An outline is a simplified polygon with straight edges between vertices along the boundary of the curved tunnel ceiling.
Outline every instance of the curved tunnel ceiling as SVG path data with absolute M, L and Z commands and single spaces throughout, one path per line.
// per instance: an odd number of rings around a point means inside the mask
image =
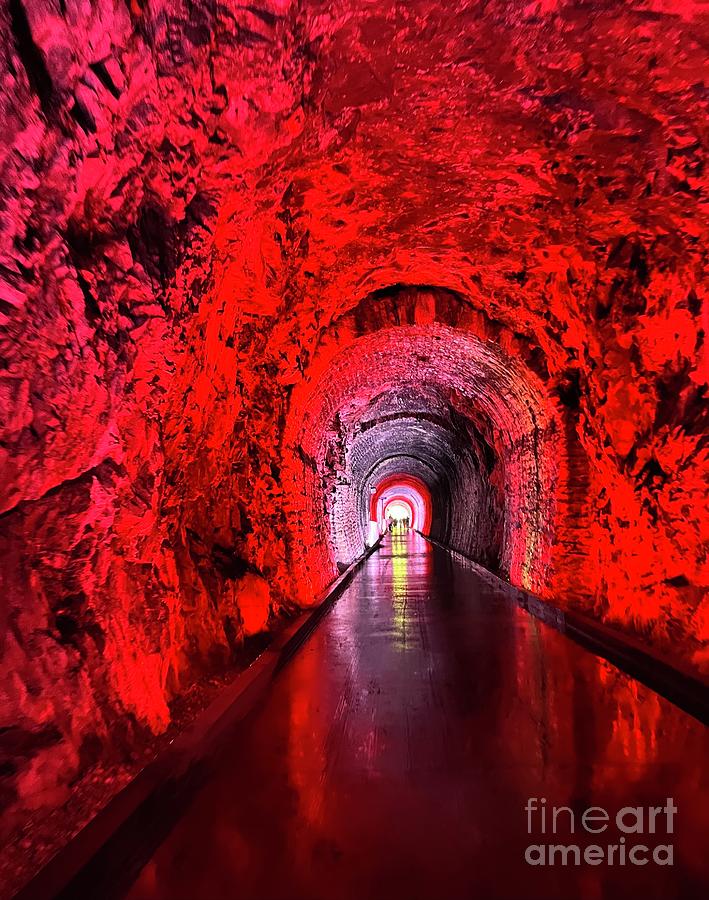
M 552 426 L 535 374 L 494 346 L 469 333 L 439 324 L 383 328 L 355 339 L 339 355 L 335 353 L 314 384 L 307 383 L 294 393 L 291 426 L 287 434 L 298 455 L 313 461 L 313 492 L 319 493 L 328 512 L 329 530 L 321 536 L 331 560 L 343 565 L 360 555 L 367 539 L 369 495 L 377 480 L 397 472 L 421 477 L 433 496 L 431 535 L 480 559 L 492 567 L 514 572 L 529 585 L 543 581 L 548 560 L 539 518 L 551 514 L 550 496 L 556 461 L 544 447 L 544 436 Z M 308 480 L 308 471 L 294 477 Z

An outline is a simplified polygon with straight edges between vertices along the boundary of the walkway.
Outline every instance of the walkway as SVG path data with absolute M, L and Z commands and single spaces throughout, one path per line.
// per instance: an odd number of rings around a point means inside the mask
M 701 896 L 709 871 L 706 856 L 709 730 L 648 689 L 519 609 L 504 587 L 493 587 L 415 534 L 389 536 L 384 547 L 370 557 L 341 598 L 276 681 L 265 705 L 243 723 L 231 746 L 131 888 L 128 900 L 367 900 L 465 900 L 640 897 L 667 900 Z M 674 834 L 664 838 L 664 813 L 655 835 L 626 835 L 626 845 L 674 843 L 674 866 L 595 865 L 531 867 L 523 861 L 526 846 L 540 843 L 618 844 L 619 833 L 614 824 L 604 835 L 568 831 L 568 813 L 559 813 L 557 836 L 542 834 L 540 818 L 534 818 L 530 836 L 525 808 L 528 798 L 545 798 L 550 806 L 603 807 L 613 816 L 623 806 L 663 805 L 670 796 L 678 806 Z

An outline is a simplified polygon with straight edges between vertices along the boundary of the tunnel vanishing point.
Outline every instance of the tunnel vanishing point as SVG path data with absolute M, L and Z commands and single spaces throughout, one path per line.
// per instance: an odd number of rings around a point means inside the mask
M 705 686 L 709 669 L 706 344 L 709 212 L 707 191 L 709 8 L 699 0 L 261 0 L 254 5 L 202 0 L 3 0 L 0 220 L 0 807 L 0 869 L 11 887 L 25 881 L 206 707 L 226 683 L 302 613 L 316 607 L 337 577 L 373 550 L 326 629 L 339 621 L 344 641 L 406 593 L 414 607 L 444 589 L 464 605 L 483 570 L 561 616 L 574 615 Z M 668 701 L 629 679 L 628 695 L 598 728 L 593 753 L 620 741 L 630 755 L 682 734 L 693 772 L 702 758 Z M 498 684 L 548 678 L 546 713 L 562 731 L 602 703 L 552 672 L 557 645 L 543 654 L 527 673 L 521 649 L 505 651 Z M 456 678 L 473 671 L 507 626 L 480 612 L 481 643 L 457 647 Z M 377 688 L 405 698 L 411 682 L 383 677 Z M 326 664 L 299 688 L 324 691 Z M 392 510 L 410 521 L 397 532 L 387 529 Z M 556 634 L 573 656 L 599 660 Z M 592 783 L 577 796 L 593 802 Z

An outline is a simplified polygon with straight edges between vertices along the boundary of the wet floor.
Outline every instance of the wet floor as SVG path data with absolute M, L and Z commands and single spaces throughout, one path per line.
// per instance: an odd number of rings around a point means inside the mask
M 421 900 L 555 898 L 692 898 L 704 895 L 708 881 L 707 833 L 709 730 L 665 700 L 516 607 L 502 587 L 495 588 L 416 535 L 394 535 L 365 564 L 307 642 L 277 678 L 264 704 L 241 726 L 232 743 L 130 888 L 129 900 L 366 900 Z M 523 856 L 531 845 L 598 845 L 604 854 L 602 863 L 560 864 L 530 867 Z M 614 820 L 621 807 L 664 807 L 669 796 L 677 807 L 672 834 L 666 835 L 668 814 L 657 812 L 654 835 L 634 812 L 621 821 L 644 832 L 621 833 Z M 632 865 L 626 854 L 635 845 L 673 845 L 673 865 Z M 611 818 L 603 833 L 585 833 L 579 817 L 589 806 L 601 807 Z M 607 864 L 608 846 L 625 847 L 625 866 L 617 849 L 612 866 Z M 552 806 L 571 808 L 558 813 L 556 835 L 551 833 Z M 524 812 L 530 797 L 538 812 Z M 549 811 L 542 831 L 541 808 Z

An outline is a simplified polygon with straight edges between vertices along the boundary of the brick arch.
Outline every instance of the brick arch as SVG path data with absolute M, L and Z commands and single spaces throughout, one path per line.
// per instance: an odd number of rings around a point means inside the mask
M 381 526 L 380 502 L 386 494 L 388 503 L 402 496 L 409 503 L 412 510 L 412 527 L 424 534 L 429 534 L 431 528 L 432 512 L 432 499 L 430 490 L 424 481 L 413 475 L 402 473 L 397 473 L 384 477 L 373 489 L 369 506 L 369 520 Z
M 428 316 L 422 323 L 410 289 L 403 325 L 378 319 L 375 299 L 366 315 L 362 304 L 325 334 L 302 383 L 294 389 L 283 442 L 285 505 L 297 539 L 293 545 L 303 584 L 318 583 L 340 563 L 356 557 L 366 542 L 359 512 L 361 485 L 354 476 L 362 453 L 372 462 L 389 451 L 393 461 L 409 447 L 408 455 L 433 468 L 436 489 L 450 497 L 450 517 L 437 534 L 444 542 L 499 570 L 518 585 L 548 594 L 563 579 L 563 566 L 556 565 L 554 543 L 568 525 L 562 486 L 567 452 L 563 437 L 563 412 L 542 376 L 525 362 L 526 354 L 517 337 L 509 336 L 469 311 L 463 300 L 445 292 L 438 312 L 431 313 L 431 289 L 422 289 L 419 296 Z M 316 511 L 324 508 L 328 515 L 318 518 Z M 438 313 L 456 325 L 437 320 Z M 301 533 L 311 536 L 303 546 Z M 374 446 L 380 434 L 381 452 Z M 522 349 L 513 356 L 516 341 Z M 482 547 L 481 534 L 490 540 Z

